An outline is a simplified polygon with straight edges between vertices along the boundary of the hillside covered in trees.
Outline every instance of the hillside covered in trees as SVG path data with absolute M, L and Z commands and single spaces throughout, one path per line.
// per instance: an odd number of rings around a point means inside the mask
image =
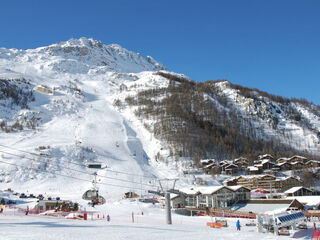
M 176 159 L 180 157 L 202 158 L 231 159 L 241 156 L 253 158 L 262 153 L 270 153 L 276 156 L 290 156 L 294 154 L 303 154 L 313 158 L 318 157 L 316 151 L 319 147 L 320 135 L 318 125 L 312 119 L 320 120 L 320 107 L 301 99 L 290 99 L 269 94 L 261 91 L 232 84 L 225 80 L 201 82 L 194 82 L 185 77 L 165 72 L 157 72 L 156 74 L 169 80 L 168 86 L 145 89 L 140 91 L 134 96 L 127 96 L 125 100 L 126 104 L 135 108 L 135 114 L 141 119 L 148 119 L 153 121 L 152 125 L 144 124 L 152 132 L 156 138 L 167 142 L 170 146 L 170 156 Z M 305 142 L 295 138 L 295 134 L 306 134 Z

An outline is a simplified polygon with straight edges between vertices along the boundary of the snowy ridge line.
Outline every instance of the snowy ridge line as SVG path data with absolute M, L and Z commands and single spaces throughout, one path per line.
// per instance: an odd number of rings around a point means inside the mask
M 134 174 L 118 171 L 106 169 L 102 169 L 99 171 L 104 171 L 117 173 L 122 174 L 128 175 L 135 176 L 142 178 L 151 179 L 158 179 L 158 178 L 150 176 L 151 177 L 147 177 L 143 175 Z M 0 146 L 6 148 L 14 150 L 25 153 L 40 157 L 42 157 L 42 155 L 36 153 L 30 152 L 7 146 L 0 144 Z M 87 167 L 85 164 L 81 164 L 77 163 L 69 162 L 69 164 L 73 164 L 78 166 Z M 35 160 L 36 159 L 32 159 L 28 158 L 31 160 Z
M 140 183 L 132 181 L 130 181 L 122 179 L 115 178 L 103 176 L 98 174 L 96 176 L 103 178 L 115 180 L 125 182 L 136 184 L 148 186 L 151 186 L 156 187 L 155 185 Z M 10 155 L 22 158 L 25 158 L 30 160 L 35 161 L 42 163 L 49 164 L 47 165 L 56 166 L 51 163 L 43 162 L 41 160 L 33 159 L 28 157 L 24 157 L 14 154 L 3 151 L 0 150 L 0 152 Z M 85 174 L 90 175 L 92 176 L 93 174 L 83 171 L 67 167 L 63 165 L 62 165 L 64 168 L 65 169 L 81 173 Z M 58 169 L 55 169 L 55 171 L 58 171 Z
M 145 190 L 149 190 L 151 189 L 146 189 L 134 187 L 125 186 L 113 184 L 101 183 L 97 182 L 97 184 L 105 185 L 108 186 L 119 187 L 128 189 Z M 54 174 L 65 177 L 72 178 L 78 180 L 84 181 L 92 183 L 92 181 L 90 180 L 86 180 L 84 179 L 71 176 L 58 173 L 54 172 L 46 171 L 49 173 Z M 17 164 L 11 163 L 1 160 L 0 161 L 0 162 L 6 164 L 19 167 L 25 169 L 32 169 L 37 170 L 37 169 L 30 167 L 28 168 Z M 139 182 L 138 184 L 140 184 Z

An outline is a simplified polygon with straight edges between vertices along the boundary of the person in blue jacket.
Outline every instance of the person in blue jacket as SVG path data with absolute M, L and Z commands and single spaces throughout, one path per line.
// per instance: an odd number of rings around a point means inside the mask
M 237 220 L 236 225 L 238 231 L 240 231 L 241 225 L 240 226 L 240 222 L 241 221 Z

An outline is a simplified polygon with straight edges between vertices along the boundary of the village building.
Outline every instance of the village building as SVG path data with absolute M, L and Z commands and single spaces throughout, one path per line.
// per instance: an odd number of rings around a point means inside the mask
M 305 166 L 308 168 L 313 168 L 320 167 L 320 162 L 318 161 L 313 160 L 309 160 L 309 161 L 305 163 Z
M 203 159 L 199 161 L 201 162 L 200 163 L 202 167 L 215 163 L 215 160 L 213 159 Z
M 229 175 L 233 175 L 237 173 L 239 169 L 237 165 L 233 164 L 229 164 L 225 166 L 224 169 L 225 174 Z
M 45 211 L 57 209 L 62 207 L 64 204 L 70 206 L 68 205 L 73 205 L 72 202 L 68 201 L 60 200 L 39 200 L 38 204 L 36 205 L 34 209 L 41 211 Z
M 288 160 L 292 163 L 297 162 L 305 163 L 309 160 L 308 159 L 302 156 L 298 156 L 297 155 L 293 156 Z
M 265 159 L 266 160 L 262 160 L 261 163 L 263 170 L 270 169 L 271 169 L 275 167 L 275 164 L 273 163 L 269 160 Z
M 223 185 L 226 186 L 236 186 L 238 181 L 238 178 L 240 177 L 232 177 L 234 178 L 230 178 L 224 181 L 223 180 Z
M 285 199 L 291 200 L 295 199 L 304 204 L 304 208 L 307 209 L 309 209 L 320 210 L 320 197 L 318 196 L 289 196 Z M 316 211 L 318 212 L 318 215 L 320 218 L 319 211 Z
M 259 155 L 258 158 L 260 160 L 269 160 L 274 161 L 274 157 L 270 154 L 266 154 L 262 155 Z
M 297 186 L 299 187 L 293 187 L 289 189 L 284 192 L 286 196 L 309 196 L 313 195 L 313 191 L 310 189 L 306 188 L 302 186 Z
M 305 164 L 302 162 L 291 162 L 292 168 L 292 170 L 297 170 L 305 168 Z
M 276 192 L 282 192 L 292 187 L 299 186 L 301 186 L 302 182 L 298 179 L 294 177 L 276 177 L 272 175 L 264 174 L 266 175 L 247 175 L 249 176 L 242 175 L 236 179 L 235 178 L 233 183 L 250 188 L 251 189 L 260 188 L 267 189 L 271 189 Z
M 212 173 L 216 174 L 220 173 L 220 169 L 218 165 L 215 163 L 211 163 L 202 167 L 203 171 L 207 174 L 211 174 Z
M 247 158 L 241 157 L 239 158 L 238 158 L 234 160 L 234 165 L 235 163 L 238 167 L 238 168 L 243 170 L 247 168 L 249 166 L 249 162 Z
M 223 173 L 225 173 L 225 168 L 231 164 L 233 164 L 233 161 L 227 160 L 222 160 L 224 161 L 220 161 L 219 164 L 220 171 Z
M 283 163 L 279 163 L 275 166 L 278 166 L 282 172 L 283 171 L 292 170 L 292 165 L 290 163 L 286 162 L 281 162 Z
M 260 167 L 260 169 L 256 166 L 249 166 L 247 167 L 248 175 L 256 175 L 261 173 L 262 171 Z
M 277 164 L 284 163 L 289 161 L 289 158 L 281 157 L 283 158 L 280 158 L 276 160 Z
M 304 208 L 304 204 L 299 201 L 295 199 L 252 199 L 246 203 L 238 203 L 232 206 L 231 210 L 243 211 L 256 213 L 259 214 L 265 214 L 269 212 L 280 211 L 301 210 Z
M 187 209 L 191 209 L 198 208 L 202 209 L 207 208 L 228 208 L 233 204 L 238 201 L 246 201 L 250 200 L 250 189 L 242 186 L 227 187 L 220 185 L 222 186 L 201 187 L 185 188 L 179 190 L 179 195 L 171 199 L 173 209 L 174 208 L 179 208 L 183 207 Z
M 302 181 L 299 179 L 295 177 L 290 176 L 290 177 L 280 177 L 276 179 L 275 184 L 276 187 L 275 187 L 278 191 L 279 192 L 283 192 L 293 187 L 300 186 L 302 185 Z

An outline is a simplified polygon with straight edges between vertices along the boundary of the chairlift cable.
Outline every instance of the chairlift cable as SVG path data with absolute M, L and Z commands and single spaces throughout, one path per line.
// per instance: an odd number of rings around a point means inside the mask
M 98 177 L 109 179 L 125 182 L 136 184 L 140 184 L 141 186 L 141 183 L 136 182 L 123 179 L 121 179 L 110 177 L 99 175 L 97 174 Z M 0 150 L 0 152 L 10 155 L 15 156 L 21 158 L 25 158 L 33 161 L 37 161 L 41 163 L 45 163 L 46 162 L 44 162 L 40 160 L 35 159 L 27 157 L 24 156 L 24 157 L 14 154 L 10 153 Z M 64 166 L 63 165 L 64 169 L 65 169 L 81 173 L 89 175 L 93 175 L 92 174 L 87 172 L 71 168 Z M 142 185 L 149 186 L 156 186 L 154 185 L 146 184 L 142 183 Z M 46 163 L 47 164 L 52 166 L 56 166 L 51 163 Z
M 135 174 L 119 171 L 112 170 L 108 169 L 101 169 L 101 171 L 105 171 L 112 172 L 120 174 L 136 176 L 141 177 L 148 179 L 157 179 L 157 178 L 152 176 L 148 177 L 144 175 Z M 39 154 L 35 153 L 26 151 L 11 147 L 0 144 L 1 147 L 7 148 L 18 151 L 22 152 L 36 156 L 43 157 Z M 82 164 L 71 162 L 69 162 L 69 164 L 72 164 L 84 167 L 88 167 L 84 164 Z
M 88 182 L 93 183 L 91 182 L 93 181 L 71 176 L 58 173 L 54 172 L 46 171 L 49 173 L 65 177 Z M 97 184 L 109 186 L 119 187 L 128 189 L 132 189 L 139 190 L 140 188 L 133 187 L 127 186 L 118 185 L 114 184 L 101 183 L 97 183 Z M 6 164 L 19 167 L 25 169 L 32 169 L 37 170 L 39 169 L 31 168 L 29 166 L 29 168 L 16 164 L 7 162 L 2 160 L 0 160 L 0 162 Z M 143 190 L 147 190 L 149 189 L 145 189 Z

